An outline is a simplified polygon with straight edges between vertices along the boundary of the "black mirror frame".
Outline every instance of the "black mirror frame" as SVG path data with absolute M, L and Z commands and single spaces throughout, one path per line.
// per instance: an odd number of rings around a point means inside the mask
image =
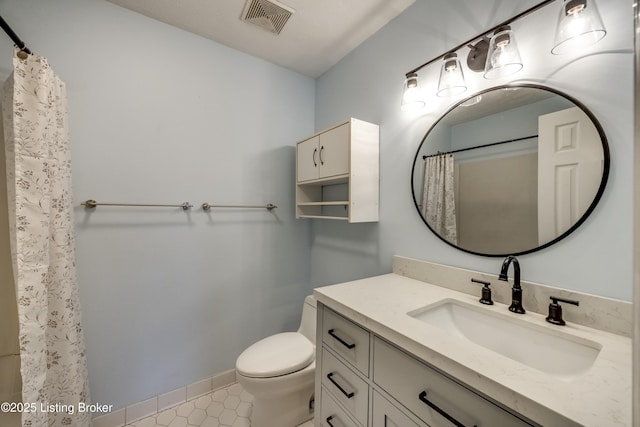
M 489 88 L 476 93 L 458 102 L 451 107 L 434 122 L 426 133 L 419 145 L 414 159 L 411 174 L 411 183 L 412 195 L 415 207 L 418 214 L 422 220 L 427 226 L 431 232 L 444 242 L 453 247 L 464 252 L 476 255 L 490 257 L 505 257 L 509 255 L 523 255 L 542 250 L 558 242 L 568 236 L 584 223 L 593 211 L 600 200 L 607 184 L 610 168 L 610 157 L 608 141 L 601 125 L 595 116 L 585 105 L 574 98 L 558 90 L 545 86 L 535 84 L 523 83 L 521 84 L 503 85 Z M 511 253 L 487 254 L 466 249 L 452 243 L 441 236 L 429 225 L 420 210 L 419 204 L 417 199 L 414 178 L 415 171 L 422 147 L 430 133 L 443 118 L 453 110 L 465 102 L 475 97 L 491 91 L 499 90 L 508 88 L 530 88 L 544 90 L 563 97 L 572 102 L 584 112 L 589 117 L 596 128 L 602 142 L 604 162 L 601 182 L 597 192 L 593 200 L 585 212 L 578 221 L 563 233 L 554 239 L 537 247 L 523 251 Z

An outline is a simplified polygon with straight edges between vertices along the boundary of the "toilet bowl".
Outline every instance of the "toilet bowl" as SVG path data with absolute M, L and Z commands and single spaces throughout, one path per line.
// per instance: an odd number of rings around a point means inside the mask
M 316 302 L 314 296 L 307 296 L 303 305 L 300 327 L 297 332 L 286 332 L 270 336 L 253 344 L 241 353 L 236 362 L 236 378 L 245 390 L 254 397 L 251 418 L 251 427 L 296 427 L 313 417 L 313 409 L 315 369 Z

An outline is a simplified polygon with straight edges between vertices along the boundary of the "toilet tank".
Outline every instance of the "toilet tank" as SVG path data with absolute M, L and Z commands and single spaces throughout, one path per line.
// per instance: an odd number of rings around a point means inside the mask
M 304 335 L 315 345 L 316 339 L 316 302 L 315 298 L 311 294 L 305 298 L 302 313 L 300 327 L 298 332 Z

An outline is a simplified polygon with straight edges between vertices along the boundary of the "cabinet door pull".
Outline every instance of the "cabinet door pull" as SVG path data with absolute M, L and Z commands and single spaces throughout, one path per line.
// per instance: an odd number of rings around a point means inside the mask
M 321 165 L 325 164 L 324 163 L 323 158 L 324 146 L 321 146 L 320 150 L 320 154 L 319 156 Z
M 319 149 L 315 148 L 312 155 L 312 159 L 314 164 L 314 167 L 317 167 L 316 154 L 317 156 L 318 150 Z
M 354 343 L 349 343 L 345 341 L 345 340 L 341 338 L 335 333 L 335 329 L 330 329 L 327 333 L 337 340 L 342 344 L 349 349 L 351 349 L 355 348 L 356 344 Z
M 427 391 L 422 391 L 419 395 L 420 400 L 438 413 L 445 418 L 450 422 L 457 427 L 466 427 L 458 421 L 453 417 L 432 402 L 427 399 Z
M 348 399 L 352 398 L 355 394 L 355 392 L 348 392 L 333 379 L 334 374 L 333 372 L 328 374 L 327 373 L 327 378 L 345 395 Z

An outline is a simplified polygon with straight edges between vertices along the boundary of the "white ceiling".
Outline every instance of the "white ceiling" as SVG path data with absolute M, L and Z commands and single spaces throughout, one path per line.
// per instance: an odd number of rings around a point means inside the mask
M 274 63 L 312 77 L 318 77 L 335 64 L 343 57 L 411 5 L 416 0 L 278 0 L 295 11 L 279 35 L 274 34 L 240 19 L 246 0 L 107 0 L 123 7 Z

